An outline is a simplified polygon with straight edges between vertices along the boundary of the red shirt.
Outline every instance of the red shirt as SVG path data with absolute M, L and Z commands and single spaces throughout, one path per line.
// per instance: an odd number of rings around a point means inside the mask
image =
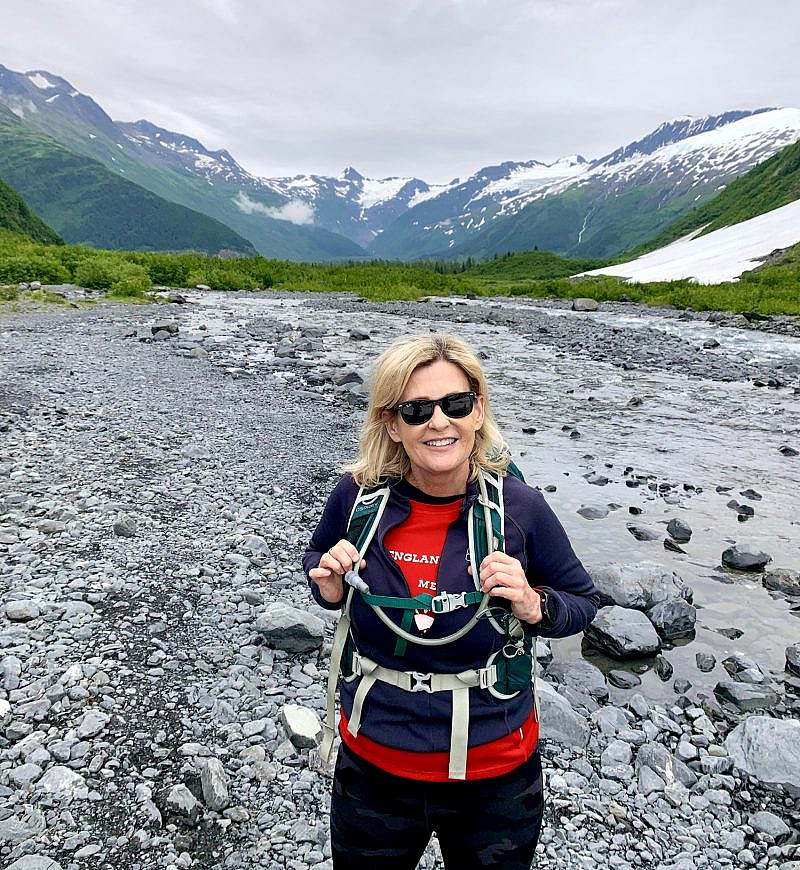
M 385 548 L 404 574 L 411 597 L 421 593 L 436 594 L 438 567 L 449 526 L 458 519 L 461 508 L 461 498 L 445 503 L 428 503 L 410 499 L 411 512 L 405 521 L 388 532 L 384 538 Z M 354 737 L 347 731 L 347 718 L 342 711 L 339 729 L 342 740 L 354 752 L 369 762 L 394 775 L 425 781 L 448 781 L 449 752 L 414 752 L 386 747 L 360 734 Z M 527 760 L 535 750 L 538 742 L 539 726 L 533 711 L 522 727 L 499 739 L 468 749 L 466 779 L 479 779 L 497 776 L 509 772 Z M 419 632 L 424 633 L 435 618 L 430 612 L 415 612 L 415 619 Z

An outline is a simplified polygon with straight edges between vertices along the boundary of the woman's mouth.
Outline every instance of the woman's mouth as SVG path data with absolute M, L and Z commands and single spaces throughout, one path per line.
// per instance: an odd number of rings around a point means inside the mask
M 439 439 L 433 439 L 423 442 L 425 446 L 436 448 L 446 448 L 451 446 L 457 442 L 458 438 L 441 438 Z

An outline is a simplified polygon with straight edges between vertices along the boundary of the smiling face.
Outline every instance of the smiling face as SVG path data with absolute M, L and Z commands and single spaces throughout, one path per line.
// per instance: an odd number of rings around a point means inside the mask
M 405 423 L 399 413 L 384 412 L 384 420 L 388 434 L 397 443 L 401 443 L 411 463 L 409 482 L 432 495 L 449 495 L 464 492 L 469 475 L 469 462 L 475 441 L 475 433 L 481 428 L 484 418 L 484 399 L 480 395 L 476 400 L 471 414 L 461 419 L 449 419 L 438 405 L 433 415 L 425 424 L 414 426 Z M 437 360 L 414 370 L 398 403 L 419 399 L 438 399 L 453 393 L 469 392 L 472 388 L 466 375 L 459 366 L 444 360 Z

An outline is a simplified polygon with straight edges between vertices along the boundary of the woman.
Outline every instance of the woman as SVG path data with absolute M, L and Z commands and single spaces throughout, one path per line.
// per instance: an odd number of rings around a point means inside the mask
M 509 454 L 491 413 L 486 379 L 477 356 L 457 337 L 441 334 L 399 339 L 377 359 L 358 458 L 331 493 L 303 561 L 315 601 L 327 609 L 344 608 L 332 655 L 332 689 L 342 660 L 340 739 L 331 804 L 331 836 L 334 868 L 413 870 L 435 830 L 446 866 L 463 870 L 481 867 L 527 870 L 533 859 L 541 825 L 543 804 L 538 717 L 530 684 L 535 636 L 561 637 L 582 631 L 597 613 L 596 589 L 542 495 L 509 473 Z

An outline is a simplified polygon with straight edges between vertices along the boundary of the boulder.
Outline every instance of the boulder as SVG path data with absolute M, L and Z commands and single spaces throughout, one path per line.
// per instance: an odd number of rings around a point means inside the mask
M 85 798 L 88 793 L 85 781 L 82 775 L 63 765 L 56 765 L 47 769 L 37 783 L 36 788 L 61 800 L 76 798 Z
M 8 619 L 15 622 L 25 622 L 37 618 L 40 614 L 40 610 L 39 605 L 35 601 L 28 599 L 22 599 L 9 601 L 5 605 L 5 612 Z
M 762 580 L 764 587 L 769 590 L 782 592 L 787 595 L 800 596 L 800 572 L 786 568 L 776 568 L 764 573 Z
M 655 654 L 661 650 L 661 642 L 653 625 L 647 617 L 639 611 L 614 605 L 600 608 L 594 620 L 584 631 L 584 636 L 592 645 L 613 657 L 619 659 L 635 658 Z
M 785 822 L 773 813 L 768 811 L 759 811 L 750 815 L 748 819 L 748 823 L 756 832 L 767 834 L 775 840 L 778 840 L 789 835 L 792 831 Z
M 266 606 L 264 611 L 257 619 L 254 624 L 255 629 L 263 635 L 267 643 L 273 647 L 291 652 L 310 652 L 322 646 L 325 624 L 320 618 L 294 607 L 283 601 L 276 601 Z
M 578 312 L 591 312 L 599 310 L 599 304 L 595 299 L 589 298 L 573 298 L 571 309 Z
M 767 686 L 763 685 L 739 682 L 731 680 L 722 680 L 715 686 L 714 693 L 718 700 L 730 703 L 742 712 L 747 712 L 760 709 L 768 709 L 778 702 L 778 696 L 776 692 Z
M 659 540 L 663 537 L 661 533 L 645 526 L 629 523 L 626 528 L 633 537 L 640 541 L 652 541 Z
M 677 518 L 672 518 L 667 525 L 667 532 L 677 543 L 685 543 L 690 540 L 693 532 L 690 526 L 683 521 Z
M 786 671 L 800 677 L 800 642 L 787 646 L 785 651 L 786 663 Z
M 773 558 L 753 545 L 743 543 L 738 543 L 722 552 L 722 562 L 724 566 L 735 570 L 753 572 L 761 571 Z
M 692 601 L 693 593 L 690 587 L 674 572 L 654 562 L 644 562 L 592 568 L 589 572 L 600 594 L 600 605 L 616 604 L 622 607 L 645 611 L 664 601 L 679 600 Z
M 696 608 L 684 599 L 661 602 L 647 611 L 647 615 L 660 636 L 665 639 L 669 640 L 690 635 L 694 632 L 696 620 Z
M 601 670 L 591 663 L 582 659 L 575 661 L 553 661 L 548 668 L 547 675 L 561 685 L 603 701 L 608 698 L 609 693 L 605 678 Z
M 568 701 L 560 695 L 552 685 L 543 679 L 536 682 L 541 716 L 540 735 L 547 740 L 551 740 L 562 745 L 583 750 L 588 744 L 590 733 L 590 728 L 586 719 L 576 711 Z
M 38 854 L 30 854 L 19 858 L 7 865 L 6 870 L 62 870 L 62 865 L 47 856 Z
M 725 746 L 736 767 L 763 783 L 779 785 L 792 785 L 796 788 L 800 782 L 800 719 L 777 719 L 767 716 L 750 716 L 731 731 L 725 741 Z

